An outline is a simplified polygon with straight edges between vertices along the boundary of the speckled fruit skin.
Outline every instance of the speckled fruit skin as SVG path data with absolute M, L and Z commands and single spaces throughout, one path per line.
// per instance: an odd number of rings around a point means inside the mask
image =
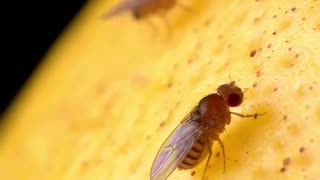
M 234 80 L 241 89 L 246 89 L 242 106 L 230 110 L 245 114 L 268 113 L 256 119 L 242 119 L 233 115 L 230 124 L 220 136 L 225 146 L 226 158 L 226 173 L 222 172 L 223 165 L 220 146 L 214 142 L 212 150 L 214 154 L 206 175 L 210 180 L 257 179 L 289 179 L 318 179 L 320 175 L 320 129 L 320 52 L 320 2 L 316 0 L 298 1 L 238 0 L 216 1 L 179 0 L 193 10 L 189 11 L 178 5 L 167 11 L 165 16 L 155 14 L 146 19 L 137 20 L 128 12 L 107 20 L 99 18 L 105 11 L 115 6 L 120 1 L 90 1 L 52 47 L 41 64 L 2 118 L 6 123 L 1 127 L 0 156 L 0 177 L 12 180 L 73 180 L 125 180 L 148 179 L 152 163 L 161 144 L 183 118 L 196 104 L 205 95 L 215 92 L 218 86 Z M 169 179 L 200 179 L 204 168 L 203 163 L 191 170 L 174 172 Z

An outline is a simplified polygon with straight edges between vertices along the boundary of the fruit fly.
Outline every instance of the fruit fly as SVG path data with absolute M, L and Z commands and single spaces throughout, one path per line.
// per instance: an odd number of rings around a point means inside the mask
M 123 0 L 120 4 L 115 7 L 108 12 L 102 16 L 108 18 L 120 14 L 127 11 L 132 11 L 134 17 L 138 20 L 146 17 L 152 14 L 159 12 L 164 12 L 169 9 L 173 7 L 177 3 L 176 0 Z
M 224 146 L 222 141 L 219 137 L 219 134 L 225 130 L 225 126 L 231 122 L 231 114 L 236 115 L 242 118 L 255 117 L 264 114 L 251 114 L 245 115 L 230 111 L 228 107 L 235 107 L 240 105 L 243 101 L 243 91 L 233 81 L 222 85 L 217 88 L 217 93 L 213 93 L 206 96 L 200 100 L 197 106 L 181 121 L 179 126 L 175 129 L 162 145 L 156 156 L 151 169 L 150 180 L 165 180 L 177 167 L 180 169 L 191 169 L 199 164 L 208 156 L 202 178 L 203 180 L 212 154 L 212 145 L 214 141 L 218 142 L 222 150 L 224 166 L 224 172 L 226 164 Z

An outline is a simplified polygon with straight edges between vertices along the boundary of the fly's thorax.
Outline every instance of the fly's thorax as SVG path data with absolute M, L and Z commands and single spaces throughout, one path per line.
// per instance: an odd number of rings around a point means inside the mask
M 220 114 L 220 115 L 213 118 L 207 118 L 207 121 L 200 121 L 199 123 L 199 127 L 205 132 L 209 133 L 209 134 L 213 133 L 215 135 L 222 133 L 225 130 L 225 126 L 229 124 L 230 124 L 231 120 L 231 115 L 229 111 L 226 111 L 225 114 Z
M 198 121 L 202 128 L 216 134 L 218 134 L 224 131 L 225 129 L 225 125 L 229 124 L 231 120 L 231 116 L 230 112 L 229 107 L 225 102 L 223 98 L 218 94 L 213 93 L 207 96 L 200 100 L 197 110 L 200 117 Z
M 228 105 L 225 102 L 223 98 L 219 95 L 215 93 L 214 94 L 210 94 L 205 97 L 201 99 L 197 107 L 197 113 L 201 116 L 200 121 L 208 122 L 209 121 L 220 121 L 220 120 L 225 118 L 226 115 L 230 114 Z
M 217 122 L 208 128 L 208 132 L 211 132 L 215 134 L 219 134 L 223 132 L 224 132 L 225 128 L 226 125 L 230 123 L 231 119 L 231 117 L 230 112 L 228 115 L 227 113 L 224 117 L 224 118 L 219 119 L 219 121 L 215 121 L 213 122 Z

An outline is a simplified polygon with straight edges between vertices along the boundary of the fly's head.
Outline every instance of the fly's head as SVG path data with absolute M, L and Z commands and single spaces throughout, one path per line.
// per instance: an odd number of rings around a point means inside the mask
M 227 84 L 224 84 L 218 87 L 217 91 L 219 95 L 223 98 L 226 104 L 230 107 L 235 107 L 241 105 L 243 101 L 243 94 L 242 89 L 235 85 L 235 81 L 233 81 Z

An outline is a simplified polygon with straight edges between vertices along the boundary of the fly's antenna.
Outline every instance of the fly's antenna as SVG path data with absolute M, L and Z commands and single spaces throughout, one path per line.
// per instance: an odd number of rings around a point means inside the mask
M 232 80 L 232 78 L 230 74 L 228 74 L 229 82 L 232 83 L 230 82 L 234 82 L 236 81 Z

